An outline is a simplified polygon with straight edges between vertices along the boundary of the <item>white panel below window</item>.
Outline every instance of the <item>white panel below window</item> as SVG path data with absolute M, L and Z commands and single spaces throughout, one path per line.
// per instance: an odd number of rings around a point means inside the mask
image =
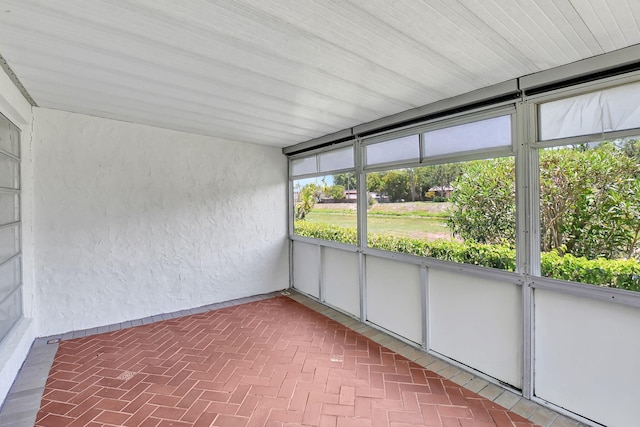
M 309 295 L 319 298 L 320 252 L 318 246 L 298 241 L 293 241 L 293 280 L 294 288 Z
M 429 309 L 430 341 L 431 349 L 477 370 L 516 387 L 521 387 L 522 365 L 522 313 L 521 290 L 516 284 L 502 283 L 469 275 L 430 268 L 428 272 L 429 288 Z
M 360 316 L 359 268 L 358 254 L 325 247 L 323 250 L 323 294 L 325 302 L 357 317 Z
M 371 256 L 367 256 L 366 260 L 367 308 L 367 320 L 416 343 L 422 343 L 422 295 L 420 281 L 420 274 L 418 266 Z
M 536 289 L 535 296 L 535 388 L 536 396 L 602 424 L 612 427 L 623 427 L 637 425 L 640 418 L 638 383 L 640 376 L 640 340 L 637 335 L 640 330 L 640 309 L 632 307 Z

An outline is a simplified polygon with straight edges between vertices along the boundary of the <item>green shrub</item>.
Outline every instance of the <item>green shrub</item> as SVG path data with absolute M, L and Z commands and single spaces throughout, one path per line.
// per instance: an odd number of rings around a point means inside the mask
M 640 291 L 640 262 L 634 259 L 612 260 L 601 258 L 590 260 L 583 257 L 576 257 L 570 254 L 559 255 L 555 250 L 541 254 L 541 267 L 543 276 L 564 280 L 635 291 Z
M 381 235 L 369 234 L 368 239 L 368 246 L 372 248 L 434 258 L 449 261 L 476 265 L 510 271 L 516 271 L 516 250 L 507 244 L 483 244 L 470 241 L 462 242 L 443 240 L 430 240 L 406 238 L 389 235 Z M 541 253 L 541 268 L 543 276 L 564 280 L 635 291 L 640 291 L 640 262 L 634 259 L 624 260 L 611 260 L 603 258 L 592 260 L 567 254 L 561 256 L 555 251 Z M 297 235 L 357 245 L 357 232 L 355 228 L 345 228 L 326 224 L 295 221 L 295 231 Z
M 301 236 L 345 243 L 355 245 L 357 244 L 357 232 L 356 228 L 350 228 L 335 226 L 329 224 L 319 223 L 315 223 L 300 221 L 295 221 L 294 224 L 295 234 Z

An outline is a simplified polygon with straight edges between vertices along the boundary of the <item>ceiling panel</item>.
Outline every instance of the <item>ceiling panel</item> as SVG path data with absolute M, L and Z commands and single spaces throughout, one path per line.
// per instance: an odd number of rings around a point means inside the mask
M 0 0 L 0 52 L 38 105 L 259 144 L 284 147 L 413 108 L 518 77 L 640 43 L 640 3 L 635 0 L 395 0 L 230 0 L 177 2 L 173 0 Z

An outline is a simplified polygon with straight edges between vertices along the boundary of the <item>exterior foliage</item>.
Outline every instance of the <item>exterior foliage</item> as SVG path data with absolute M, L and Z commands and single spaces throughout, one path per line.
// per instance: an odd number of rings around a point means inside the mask
M 544 150 L 540 151 L 540 191 L 541 251 L 548 252 L 555 250 L 559 255 L 568 254 L 589 259 L 606 258 L 610 259 L 640 257 L 640 164 L 634 155 L 635 145 L 628 143 L 604 143 L 594 148 L 581 146 Z M 462 239 L 485 243 L 515 243 L 515 186 L 514 164 L 512 158 L 467 162 L 464 173 L 453 183 L 455 190 L 450 198 L 454 205 L 448 223 L 454 234 Z
M 453 184 L 455 189 L 450 199 L 453 204 L 447 224 L 454 235 L 458 236 L 465 241 L 470 240 L 480 243 L 497 244 L 504 243 L 515 244 L 515 225 L 516 221 L 515 206 L 515 163 L 513 158 L 496 158 L 498 159 L 473 161 L 465 164 L 464 171 Z
M 301 188 L 298 193 L 294 208 L 294 214 L 295 220 L 304 220 L 307 214 L 312 210 L 320 195 L 322 190 L 319 186 L 313 183 L 310 183 Z
M 382 196 L 386 196 L 391 202 L 406 201 L 423 201 L 432 200 L 436 197 L 444 198 L 445 195 L 438 191 L 431 192 L 430 188 L 447 188 L 462 172 L 460 164 L 445 164 L 439 165 L 402 169 L 380 172 L 374 172 L 367 174 L 367 190 L 371 192 L 375 192 Z
M 592 259 L 600 257 L 611 258 L 627 258 L 637 254 L 640 231 L 640 169 L 638 161 L 612 143 L 605 143 L 593 149 L 582 146 L 544 151 L 540 155 L 541 215 L 541 251 L 557 250 L 560 254 L 567 253 Z

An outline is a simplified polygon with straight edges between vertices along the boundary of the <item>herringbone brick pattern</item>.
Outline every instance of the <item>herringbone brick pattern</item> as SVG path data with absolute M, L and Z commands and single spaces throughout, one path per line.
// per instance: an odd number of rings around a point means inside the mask
M 328 318 L 284 296 L 104 334 L 61 342 L 49 376 L 36 422 L 37 426 L 202 426 L 369 426 L 516 427 L 533 426 L 529 421 L 437 375 Z

